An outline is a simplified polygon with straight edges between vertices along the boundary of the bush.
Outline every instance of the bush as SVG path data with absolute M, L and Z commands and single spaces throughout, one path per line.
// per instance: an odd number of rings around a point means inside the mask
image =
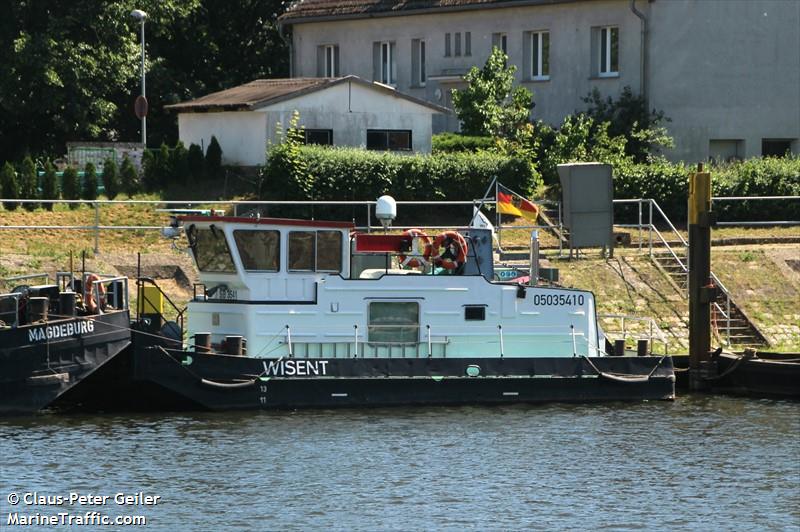
M 217 179 L 221 177 L 222 173 L 221 169 L 222 165 L 222 150 L 215 136 L 212 136 L 207 149 L 205 159 L 206 176 L 210 179 Z
M 102 180 L 106 196 L 109 200 L 113 200 L 118 194 L 120 189 L 120 185 L 117 164 L 112 158 L 105 159 L 102 176 Z
M 82 197 L 83 199 L 92 201 L 97 199 L 98 195 L 98 181 L 95 166 L 92 162 L 87 162 L 84 169 L 84 177 L 82 191 Z
M 189 147 L 187 157 L 187 165 L 190 179 L 195 182 L 204 178 L 204 158 L 202 149 L 199 145 L 192 143 Z
M 143 171 L 143 183 L 144 187 L 147 192 L 154 192 L 162 189 L 164 183 L 168 180 L 169 151 L 168 147 L 163 143 L 161 147 L 158 151 L 150 150 L 146 150 L 143 155 L 142 161 Z
M 188 160 L 188 151 L 182 142 L 178 141 L 174 148 L 169 155 L 169 168 L 171 176 L 169 181 L 169 185 L 184 185 L 190 182 L 190 174 Z
M 80 199 L 80 185 L 77 171 L 74 167 L 69 167 L 64 170 L 62 177 L 62 191 L 63 199 L 68 200 L 75 200 Z M 73 210 L 79 207 L 79 203 L 70 203 L 69 208 Z
M 120 185 L 123 192 L 130 198 L 139 191 L 140 186 L 138 173 L 133 163 L 129 157 L 126 154 L 123 159 L 120 171 Z
M 20 166 L 19 179 L 20 198 L 25 199 L 37 199 L 39 195 L 38 188 L 38 179 L 34 162 L 30 156 L 26 156 Z M 22 206 L 27 211 L 33 211 L 38 207 L 38 203 L 23 203 Z
M 464 135 L 456 133 L 443 133 L 432 136 L 432 149 L 433 153 L 473 152 L 491 149 L 495 146 L 495 142 L 494 138 L 485 136 L 476 136 Z
M 55 166 L 49 161 L 47 161 L 44 168 L 44 174 L 42 180 L 41 198 L 44 200 L 55 200 L 59 199 L 59 190 Z M 53 211 L 54 205 L 52 202 L 43 202 L 42 205 L 49 211 Z
M 19 186 L 17 180 L 16 173 L 13 166 L 7 161 L 0 172 L 0 193 L 4 199 L 19 199 Z M 16 210 L 18 203 L 12 202 L 4 202 L 3 205 L 6 210 Z

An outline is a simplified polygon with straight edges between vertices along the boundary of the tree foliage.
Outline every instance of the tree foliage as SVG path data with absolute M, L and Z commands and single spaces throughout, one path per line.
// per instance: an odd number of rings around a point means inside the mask
M 210 179 L 216 179 L 220 178 L 222 174 L 221 170 L 222 164 L 222 150 L 220 145 L 215 136 L 212 136 L 207 149 L 205 157 L 205 169 L 206 177 Z
M 75 200 L 80 199 L 80 183 L 77 171 L 74 167 L 67 167 L 62 174 L 62 195 L 64 200 Z M 79 203 L 70 203 L 69 208 L 73 210 L 79 207 Z
M 44 200 L 54 200 L 59 199 L 59 190 L 56 169 L 50 161 L 46 161 L 44 169 L 44 174 L 42 180 L 42 185 L 41 198 Z M 43 202 L 43 206 L 49 211 L 53 211 L 54 205 L 52 202 Z
M 459 90 L 454 89 L 452 95 L 453 105 L 462 126 L 462 133 L 469 135 L 479 135 L 510 138 L 514 136 L 518 130 L 528 122 L 532 100 L 532 93 L 524 87 L 513 88 L 516 67 L 507 65 L 508 57 L 496 46 L 482 68 L 472 67 L 464 78 L 468 85 L 465 89 Z
M 16 172 L 12 164 L 8 162 L 6 162 L 0 171 L 0 193 L 4 199 L 19 199 L 19 186 L 17 180 Z M 3 207 L 7 210 L 16 210 L 18 203 L 14 202 L 3 202 Z
M 87 162 L 84 169 L 84 176 L 82 194 L 83 199 L 90 200 L 96 200 L 98 196 L 98 182 L 95 165 L 91 162 Z
M 104 161 L 102 176 L 102 180 L 106 196 L 109 200 L 113 200 L 118 195 L 120 187 L 118 171 L 116 163 L 113 158 L 109 158 Z
M 19 177 L 19 185 L 20 195 L 22 199 L 35 199 L 39 197 L 38 184 L 38 180 L 35 163 L 30 156 L 26 156 L 23 160 L 20 166 Z M 23 203 L 21 207 L 30 212 L 34 211 L 38 207 L 38 203 Z
M 189 147 L 187 157 L 187 165 L 190 178 L 195 182 L 204 179 L 204 157 L 202 149 L 199 145 L 192 143 Z
M 120 184 L 122 189 L 129 198 L 138 192 L 140 188 L 139 177 L 137 170 L 130 158 L 126 155 L 124 155 L 120 170 Z

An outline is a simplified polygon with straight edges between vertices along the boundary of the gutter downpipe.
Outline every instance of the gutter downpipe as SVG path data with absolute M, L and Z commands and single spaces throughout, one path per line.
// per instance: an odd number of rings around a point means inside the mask
M 630 9 L 641 21 L 641 42 L 640 65 L 640 93 L 645 102 L 646 109 L 649 109 L 649 104 L 647 78 L 648 57 L 649 53 L 648 46 L 648 21 L 644 13 L 638 10 L 635 4 L 637 0 L 630 0 Z
M 294 58 L 293 39 L 289 41 L 284 33 L 284 24 L 278 21 L 277 24 L 278 34 L 281 40 L 287 45 L 289 53 L 289 77 L 292 78 L 294 77 Z

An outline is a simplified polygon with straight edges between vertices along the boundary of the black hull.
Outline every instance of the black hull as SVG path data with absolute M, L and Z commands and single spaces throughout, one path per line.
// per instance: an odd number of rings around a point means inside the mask
M 719 392 L 752 396 L 796 399 L 800 399 L 800 358 L 748 358 L 741 355 L 722 353 L 717 360 L 719 374 L 721 378 L 713 383 L 713 389 Z
M 23 415 L 35 413 L 46 408 L 68 391 L 77 388 L 83 380 L 130 345 L 131 337 L 128 311 L 116 311 L 107 314 L 58 320 L 11 329 L 0 330 L 0 415 Z M 88 320 L 92 320 L 91 327 L 87 326 Z
M 156 386 L 165 392 L 181 398 L 182 408 L 188 404 L 202 410 L 226 410 L 349 407 L 408 405 L 505 404 L 512 403 L 669 400 L 675 397 L 674 376 L 671 359 L 667 357 L 541 358 L 401 359 L 284 359 L 283 371 L 265 366 L 271 361 L 252 358 L 173 351 L 151 346 L 133 349 L 132 367 L 134 381 Z M 479 370 L 478 376 L 468 376 L 469 367 Z

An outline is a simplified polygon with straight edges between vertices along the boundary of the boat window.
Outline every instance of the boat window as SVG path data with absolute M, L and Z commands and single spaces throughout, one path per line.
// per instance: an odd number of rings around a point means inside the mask
M 340 272 L 342 268 L 342 234 L 338 231 L 294 231 L 289 233 L 288 239 L 289 261 L 289 271 L 301 271 Z
M 275 272 L 279 270 L 280 245 L 280 232 L 271 230 L 234 230 L 233 235 L 245 271 L 264 271 Z
M 203 272 L 224 273 L 235 273 L 236 270 L 232 258 L 229 247 L 226 240 L 224 232 L 212 225 L 209 229 L 201 229 L 191 228 L 188 235 L 191 248 L 194 253 L 198 269 Z
M 317 234 L 317 270 L 329 272 L 341 272 L 342 266 L 342 233 L 338 231 L 319 231 Z
M 376 343 L 419 343 L 419 304 L 415 302 L 370 302 L 368 312 L 368 341 Z
M 291 231 L 288 236 L 288 262 L 290 271 L 314 271 L 315 267 L 315 232 L 309 231 Z
M 464 319 L 467 321 L 480 321 L 485 320 L 485 313 L 486 307 L 482 305 L 469 305 L 465 306 Z

